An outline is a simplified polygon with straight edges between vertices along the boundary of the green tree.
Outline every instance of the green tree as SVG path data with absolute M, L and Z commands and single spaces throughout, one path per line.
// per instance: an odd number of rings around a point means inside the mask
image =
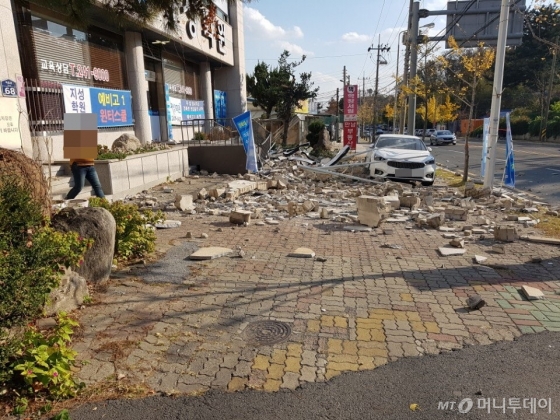
M 259 107 L 266 113 L 262 116 L 266 119 L 270 118 L 273 111 L 277 105 L 281 94 L 280 77 L 280 73 L 278 68 L 271 68 L 265 63 L 258 63 L 255 67 L 253 75 L 247 75 L 247 90 L 251 97 L 255 100 L 254 105 Z
M 476 97 L 477 88 L 480 82 L 485 76 L 493 65 L 495 54 L 495 50 L 485 47 L 482 42 L 475 49 L 461 49 L 453 37 L 450 37 L 448 41 L 452 49 L 450 53 L 446 56 L 440 56 L 439 61 L 450 73 L 455 78 L 463 85 L 459 91 L 449 91 L 458 99 L 468 106 L 469 110 L 468 124 L 465 139 L 463 182 L 466 182 L 468 178 L 469 156 L 469 137 L 471 130 Z M 452 61 L 456 66 L 451 66 Z

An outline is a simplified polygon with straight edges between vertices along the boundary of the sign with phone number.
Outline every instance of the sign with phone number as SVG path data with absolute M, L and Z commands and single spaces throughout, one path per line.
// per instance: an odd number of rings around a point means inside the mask
M 129 91 L 68 85 L 63 85 L 63 93 L 66 113 L 93 113 L 97 114 L 98 122 L 98 127 L 106 127 L 129 126 L 133 125 L 133 117 L 131 105 L 131 92 Z

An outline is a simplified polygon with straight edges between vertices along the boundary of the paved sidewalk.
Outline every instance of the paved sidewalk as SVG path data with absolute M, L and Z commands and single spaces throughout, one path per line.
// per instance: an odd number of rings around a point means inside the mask
M 496 269 L 472 264 L 474 254 L 491 256 L 492 239 L 473 238 L 465 255 L 443 258 L 438 255 L 437 247 L 449 243 L 440 232 L 395 224 L 393 235 L 342 231 L 343 224 L 301 216 L 280 222 L 279 226 L 232 227 L 225 217 L 196 215 L 172 218 L 183 221 L 181 228 L 158 231 L 158 249 L 177 251 L 171 264 L 186 270 L 184 281 L 170 275 L 169 283 L 148 283 L 141 280 L 146 271 L 142 268 L 132 271 L 130 279 L 114 278 L 106 290 L 95 295 L 96 303 L 80 312 L 79 317 L 84 329 L 83 335 L 73 346 L 79 353 L 80 360 L 88 360 L 79 373 L 79 378 L 90 385 L 123 374 L 133 383 L 143 383 L 156 392 L 173 393 L 200 393 L 212 388 L 234 391 L 248 388 L 269 391 L 285 388 L 293 389 L 304 383 L 325 381 L 345 371 L 369 370 L 403 357 L 437 353 L 470 345 L 482 345 L 513 338 L 525 333 L 547 330 L 560 331 L 560 296 L 554 293 L 560 286 L 560 260 L 557 247 L 524 242 L 508 243 Z M 289 323 L 292 332 L 287 341 L 269 346 L 254 347 L 247 343 L 244 331 L 249 323 L 258 320 L 275 320 Z M 188 261 L 188 250 L 197 246 L 241 247 L 245 252 L 244 258 L 223 258 L 200 262 Z M 546 293 L 546 300 L 528 302 L 516 291 L 522 284 L 530 284 Z M 480 294 L 488 303 L 482 310 L 469 312 L 464 309 L 465 299 L 472 294 Z M 286 255 L 299 246 L 309 247 L 326 260 L 292 258 Z M 196 238 L 207 232 L 208 239 L 185 239 L 187 230 Z M 542 263 L 530 263 L 532 256 L 542 257 Z M 381 246 L 398 243 L 400 250 Z

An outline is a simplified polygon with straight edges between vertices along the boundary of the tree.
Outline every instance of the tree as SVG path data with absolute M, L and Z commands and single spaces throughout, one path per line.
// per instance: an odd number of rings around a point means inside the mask
M 273 111 L 278 103 L 281 92 L 279 70 L 270 68 L 266 63 L 258 63 L 255 67 L 253 75 L 247 75 L 247 90 L 253 99 L 255 100 L 254 105 L 259 107 L 266 113 L 262 116 L 266 119 L 270 118 Z
M 298 82 L 294 73 L 296 67 L 303 63 L 306 57 L 304 54 L 300 62 L 287 62 L 290 54 L 286 49 L 281 55 L 278 62 L 278 70 L 279 74 L 278 81 L 280 90 L 280 94 L 276 106 L 278 116 L 284 123 L 284 127 L 282 140 L 284 146 L 287 142 L 287 138 L 290 120 L 295 114 L 295 109 L 299 106 L 300 102 L 309 99 L 315 99 L 320 88 L 312 89 L 311 73 L 300 73 Z
M 432 123 L 432 127 L 435 127 L 438 122 L 443 122 L 452 121 L 456 119 L 458 115 L 456 111 L 460 106 L 451 102 L 449 95 L 447 95 L 445 103 L 438 104 L 435 96 L 430 97 L 427 102 L 427 109 L 425 104 L 419 106 L 417 112 L 423 119 L 425 118 Z
M 141 24 L 149 23 L 159 16 L 163 16 L 164 22 L 168 29 L 173 31 L 177 29 L 180 15 L 185 14 L 190 19 L 200 19 L 203 25 L 212 32 L 209 23 L 214 22 L 216 15 L 216 5 L 210 0 L 107 0 L 99 2 L 98 0 L 43 0 L 41 5 L 60 12 L 70 17 L 73 22 L 79 25 L 87 25 L 91 8 L 100 4 L 107 12 L 107 18 L 113 22 L 120 25 L 124 22 L 123 18 L 135 21 Z M 252 0 L 227 0 L 231 2 L 239 1 L 248 2 Z
M 446 56 L 439 56 L 440 63 L 449 71 L 450 75 L 460 81 L 463 87 L 458 91 L 451 91 L 453 95 L 469 107 L 469 113 L 467 131 L 465 138 L 465 142 L 463 182 L 466 182 L 468 178 L 469 156 L 469 136 L 471 131 L 476 95 L 477 86 L 494 63 L 495 50 L 484 47 L 484 43 L 479 43 L 478 48 L 468 49 L 461 49 L 452 36 L 448 41 L 451 48 L 450 54 Z

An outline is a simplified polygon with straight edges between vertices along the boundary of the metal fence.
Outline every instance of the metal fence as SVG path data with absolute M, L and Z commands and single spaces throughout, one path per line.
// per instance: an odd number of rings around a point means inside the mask
M 194 119 L 190 120 L 185 120 L 181 121 L 181 129 L 182 143 L 191 146 L 213 146 L 238 145 L 242 144 L 239 134 L 233 123 L 233 119 Z
M 44 133 L 48 135 L 62 132 L 64 129 L 64 113 L 65 111 L 62 84 L 58 82 L 48 81 L 44 81 L 33 79 L 25 79 L 26 100 L 28 112 L 27 117 L 32 136 L 38 136 Z M 103 127 L 98 130 L 109 131 L 114 131 L 121 130 L 123 127 Z M 94 87 L 92 86 L 83 86 L 86 87 Z

